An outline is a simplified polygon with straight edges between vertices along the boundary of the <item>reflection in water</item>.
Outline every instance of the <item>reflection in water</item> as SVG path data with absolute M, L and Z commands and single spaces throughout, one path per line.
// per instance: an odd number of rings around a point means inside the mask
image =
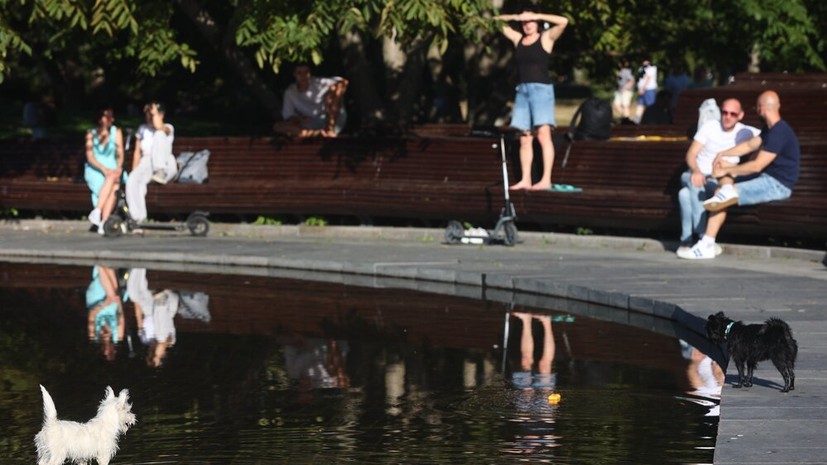
M 87 322 L 88 336 L 90 340 L 99 344 L 101 352 L 106 360 L 113 361 L 117 354 L 117 344 L 124 338 L 124 324 L 123 303 L 117 277 L 113 268 L 97 265 L 92 269 L 92 280 L 87 288 L 85 298 L 88 315 Z
M 299 337 L 289 344 L 285 344 L 284 350 L 286 370 L 287 374 L 296 384 L 299 390 L 306 390 L 324 388 L 345 388 L 349 386 L 349 380 L 345 370 L 344 360 L 347 354 L 347 342 L 330 339 L 303 338 Z
M 124 314 L 124 304 L 132 302 L 138 338 L 146 350 L 146 364 L 151 367 L 160 367 L 168 351 L 176 342 L 175 316 L 179 313 L 185 318 L 209 322 L 208 295 L 202 292 L 179 291 L 167 289 L 156 292 L 150 291 L 145 269 L 116 270 L 102 265 L 94 265 L 92 273 L 92 279 L 86 291 L 86 305 L 88 309 L 88 336 L 90 340 L 100 345 L 102 354 L 107 361 L 115 361 L 119 343 L 124 340 L 126 325 Z M 131 357 L 136 353 L 131 333 L 125 336 Z
M 160 367 L 168 349 L 176 343 L 175 325 L 173 319 L 178 311 L 179 297 L 174 291 L 166 289 L 154 294 L 149 290 L 145 268 L 136 268 L 131 270 L 127 282 L 127 289 L 134 303 L 135 318 L 141 342 L 147 347 L 146 361 L 149 367 Z
M 514 408 L 518 414 L 510 420 L 520 424 L 520 431 L 516 434 L 514 447 L 506 450 L 506 452 L 522 454 L 543 454 L 547 448 L 557 447 L 557 437 L 554 433 L 554 414 L 559 402 L 560 395 L 554 392 L 556 385 L 556 374 L 552 372 L 552 363 L 554 359 L 556 347 L 552 327 L 552 315 L 515 312 L 511 315 L 519 321 L 520 332 L 519 347 L 519 368 L 511 374 L 512 385 L 517 389 Z M 534 322 L 539 323 L 539 343 L 535 342 Z
M 93 414 L 101 386 L 129 388 L 139 422 L 122 440 L 118 460 L 124 463 L 417 463 L 554 463 L 558 464 L 633 463 L 683 464 L 711 462 L 718 418 L 704 416 L 709 409 L 692 402 L 706 384 L 691 380 L 716 369 L 680 346 L 675 338 L 607 321 L 528 308 L 506 313 L 499 303 L 397 290 L 249 276 L 241 277 L 132 269 L 114 294 L 122 297 L 120 316 L 100 323 L 100 338 L 112 333 L 110 363 L 90 363 L 84 322 L 92 321 L 83 296 L 90 280 L 88 268 L 0 264 L 0 414 L 5 442 L 0 442 L 0 460 L 5 464 L 31 463 L 34 456 L 32 437 L 40 426 L 42 410 L 37 384 L 48 385 L 56 401 L 66 405 L 66 419 L 84 419 Z M 101 277 L 100 287 L 107 296 L 106 283 Z
M 718 417 L 720 413 L 720 397 L 725 378 L 725 374 L 721 368 L 713 359 L 681 339 L 680 343 L 683 357 L 689 361 L 686 372 L 687 380 L 690 387 L 687 399 L 708 408 L 707 416 Z

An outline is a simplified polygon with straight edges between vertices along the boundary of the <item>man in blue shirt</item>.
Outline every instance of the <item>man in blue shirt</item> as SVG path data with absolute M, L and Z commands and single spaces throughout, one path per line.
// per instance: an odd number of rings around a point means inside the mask
M 702 239 L 690 249 L 678 254 L 679 258 L 692 259 L 715 259 L 715 240 L 726 218 L 726 209 L 734 205 L 751 205 L 789 198 L 798 179 L 800 168 L 800 146 L 794 131 L 780 116 L 780 99 L 775 91 L 765 91 L 759 96 L 756 109 L 766 124 L 760 135 L 718 154 L 713 162 L 713 176 L 718 179 L 721 186 L 717 193 L 704 203 L 704 208 L 710 212 L 705 233 Z M 725 161 L 723 157 L 734 156 L 740 157 L 757 151 L 757 155 L 753 159 L 739 164 L 733 164 Z

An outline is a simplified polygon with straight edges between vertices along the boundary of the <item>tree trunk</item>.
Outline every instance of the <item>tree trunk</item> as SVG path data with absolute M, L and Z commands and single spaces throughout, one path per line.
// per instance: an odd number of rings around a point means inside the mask
M 374 125 L 384 120 L 386 116 L 381 100 L 378 86 L 374 76 L 377 74 L 366 57 L 365 44 L 360 33 L 356 31 L 352 31 L 340 36 L 339 44 L 343 54 L 343 64 L 346 70 L 346 75 L 350 81 L 348 92 L 355 103 L 353 108 L 347 108 L 349 119 L 355 116 L 359 127 Z
M 427 97 L 422 98 L 421 92 L 423 88 L 422 81 L 426 57 L 425 40 L 418 40 L 411 44 L 409 53 L 404 53 L 392 39 L 385 37 L 383 41 L 383 59 L 386 70 L 386 99 L 388 122 L 404 127 L 413 123 L 424 106 L 431 107 Z
M 200 6 L 197 0 L 177 0 L 176 3 L 181 11 L 196 25 L 199 31 L 222 59 L 226 65 L 236 73 L 258 102 L 276 119 L 280 119 L 281 105 L 281 99 L 275 92 L 266 85 L 259 75 L 257 69 L 250 61 L 235 45 L 233 31 L 221 31 L 206 10 Z
M 488 44 L 483 43 L 466 45 L 465 54 L 468 70 L 466 79 L 468 83 L 468 123 L 479 125 L 506 125 L 510 116 L 510 108 L 508 103 L 513 101 L 515 77 L 511 62 L 513 54 L 513 45 L 496 37 Z M 490 53 L 485 51 L 486 45 L 491 47 Z

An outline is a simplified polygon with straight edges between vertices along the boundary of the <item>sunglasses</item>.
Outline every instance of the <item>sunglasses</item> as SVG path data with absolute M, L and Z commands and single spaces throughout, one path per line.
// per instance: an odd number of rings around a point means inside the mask
M 738 117 L 740 113 L 739 112 L 735 112 L 723 110 L 721 110 L 721 115 L 724 116 Z

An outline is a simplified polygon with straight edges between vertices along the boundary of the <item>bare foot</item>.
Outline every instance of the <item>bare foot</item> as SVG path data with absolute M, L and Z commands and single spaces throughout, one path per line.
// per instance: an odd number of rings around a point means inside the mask
M 539 183 L 532 185 L 529 189 L 529 190 L 536 191 L 543 191 L 548 190 L 552 187 L 550 182 L 539 182 Z
M 551 323 L 552 320 L 550 316 L 548 315 L 534 315 L 533 317 L 538 320 L 544 324 L 547 323 Z
M 531 189 L 532 186 L 531 186 L 530 182 L 522 181 L 519 182 L 509 187 L 509 190 L 526 190 Z

